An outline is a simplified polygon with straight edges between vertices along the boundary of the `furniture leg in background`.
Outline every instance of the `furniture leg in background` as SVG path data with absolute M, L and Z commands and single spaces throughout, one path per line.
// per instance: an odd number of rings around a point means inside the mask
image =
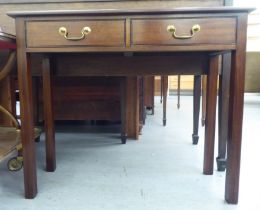
M 142 76 L 140 84 L 141 100 L 141 105 L 140 110 L 141 108 L 142 121 L 143 125 L 145 125 L 146 117 L 146 113 L 145 98 L 145 78 L 143 77 Z
M 42 69 L 43 87 L 43 91 L 44 117 L 44 121 L 46 141 L 46 171 L 51 172 L 55 171 L 56 167 L 56 163 L 55 144 L 55 130 L 54 126 L 53 109 L 53 102 L 52 93 L 53 95 L 52 86 L 52 79 L 53 69 L 51 69 L 51 62 L 50 57 L 46 56 L 43 58 L 42 65 Z
M 201 86 L 201 75 L 195 75 L 194 78 L 193 96 L 193 128 L 192 141 L 194 145 L 198 144 L 199 137 L 198 132 L 199 126 L 199 122 L 200 104 Z
M 154 93 L 155 87 L 154 89 L 155 83 L 155 77 L 153 76 L 145 76 L 143 80 L 144 80 L 143 89 L 144 87 L 144 105 L 146 110 L 149 110 L 152 115 L 154 115 Z
M 161 90 L 160 99 L 160 103 L 164 102 L 163 101 L 163 77 L 162 75 L 160 81 L 161 81 L 161 85 L 160 92 Z
M 205 125 L 206 113 L 206 98 L 207 82 L 207 77 L 208 76 L 204 75 L 202 77 L 202 110 L 201 123 L 203 127 Z
M 163 90 L 163 126 L 166 126 L 166 117 L 167 101 L 168 85 L 168 76 L 162 76 Z
M 218 117 L 218 155 L 216 159 L 217 163 L 217 167 L 218 171 L 225 171 L 226 165 L 226 148 L 228 136 L 227 137 L 228 129 L 228 121 L 229 105 L 229 101 L 230 79 L 231 57 L 231 53 L 227 53 L 222 55 L 222 67 L 221 72 L 219 76 L 219 96 Z
M 120 83 L 120 96 L 121 118 L 121 140 L 122 144 L 126 144 L 127 137 L 126 128 L 126 93 L 127 95 L 126 88 L 126 77 L 122 77 Z
M 207 97 L 206 111 L 207 115 L 205 125 L 205 133 L 204 154 L 204 160 L 203 173 L 207 175 L 212 175 L 213 173 L 214 157 L 214 153 L 215 131 L 216 110 L 217 90 L 217 81 L 218 77 L 219 61 L 220 56 L 218 55 L 214 55 L 210 56 L 210 61 L 209 68 L 207 76 Z
M 139 86 L 140 78 L 136 76 L 126 77 L 126 84 L 127 94 L 126 92 L 127 97 L 125 97 L 127 102 L 126 105 L 126 128 L 127 138 L 130 138 L 138 140 L 140 131 L 142 127 L 141 127 L 142 122 L 140 122 L 139 111 L 139 107 L 141 110 L 141 106 L 139 104 L 142 100 L 140 96 L 140 88 Z
M 181 79 L 181 75 L 176 76 L 178 77 L 177 80 L 177 84 L 178 82 L 177 87 L 177 107 L 179 110 L 180 106 L 180 87 Z

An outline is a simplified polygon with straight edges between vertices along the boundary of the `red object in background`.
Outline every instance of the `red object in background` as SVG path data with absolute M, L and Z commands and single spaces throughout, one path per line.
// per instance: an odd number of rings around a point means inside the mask
M 16 37 L 13 35 L 6 33 L 2 32 L 0 27 L 0 49 L 16 49 Z

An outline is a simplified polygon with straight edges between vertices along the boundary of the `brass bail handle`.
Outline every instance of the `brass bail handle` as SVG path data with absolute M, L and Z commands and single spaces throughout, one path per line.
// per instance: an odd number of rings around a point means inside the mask
M 196 24 L 197 25 L 193 25 L 191 29 L 191 35 L 177 35 L 176 32 L 176 27 L 173 25 L 168 25 L 167 30 L 168 32 L 172 34 L 172 36 L 176 39 L 189 39 L 193 37 L 196 33 L 197 31 L 198 33 L 201 29 L 200 25 Z
M 91 32 L 91 28 L 87 26 L 85 27 L 83 27 L 81 31 L 81 36 L 79 37 L 68 37 L 68 33 L 69 35 L 67 28 L 65 27 L 60 27 L 59 30 L 59 34 L 65 38 L 66 40 L 77 41 L 84 39 L 86 35 L 87 35 Z

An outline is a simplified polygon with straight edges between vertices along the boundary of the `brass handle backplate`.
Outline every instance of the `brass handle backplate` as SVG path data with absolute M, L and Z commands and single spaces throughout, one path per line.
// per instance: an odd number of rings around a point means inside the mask
M 81 36 L 79 37 L 68 37 L 69 34 L 67 28 L 65 27 L 60 27 L 59 30 L 59 34 L 65 38 L 66 40 L 77 41 L 84 39 L 86 35 L 87 35 L 91 32 L 91 28 L 86 26 L 87 27 L 83 27 L 81 31 Z
M 200 31 L 201 29 L 200 25 L 196 24 L 197 25 L 193 25 L 191 29 L 191 34 L 189 35 L 177 35 L 176 32 L 176 27 L 173 25 L 168 25 L 167 30 L 168 32 L 172 34 L 172 36 L 176 39 L 188 39 L 192 38 L 195 34 L 195 33 Z

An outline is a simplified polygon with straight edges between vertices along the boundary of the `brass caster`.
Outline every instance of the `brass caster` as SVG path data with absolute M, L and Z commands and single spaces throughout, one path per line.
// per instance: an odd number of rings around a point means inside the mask
M 7 165 L 9 171 L 18 171 L 22 169 L 23 165 L 23 161 L 22 157 L 15 157 L 11 158 L 8 162 Z

